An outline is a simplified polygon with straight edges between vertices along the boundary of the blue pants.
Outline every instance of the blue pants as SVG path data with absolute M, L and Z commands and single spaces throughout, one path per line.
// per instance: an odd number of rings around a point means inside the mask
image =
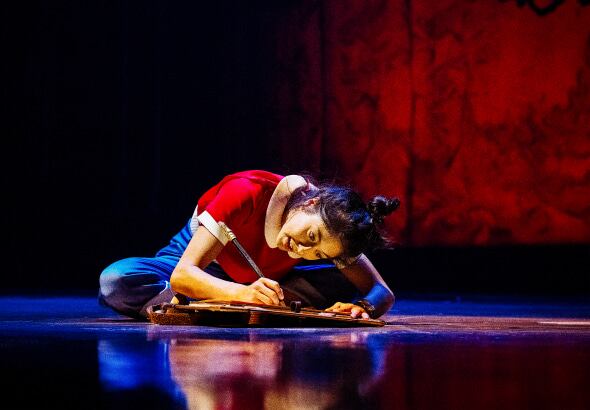
M 171 301 L 174 295 L 170 287 L 170 276 L 192 237 L 188 222 L 180 232 L 173 237 L 168 245 L 160 250 L 154 257 L 131 257 L 116 262 L 107 267 L 100 275 L 99 301 L 102 305 L 107 306 L 119 313 L 136 318 L 146 317 L 146 310 L 148 306 Z M 338 301 L 348 301 L 357 297 L 357 290 L 333 264 L 303 261 L 278 282 L 287 294 L 300 300 L 303 304 L 320 309 L 326 308 Z M 233 281 L 217 263 L 212 263 L 204 270 L 209 274 L 228 281 Z

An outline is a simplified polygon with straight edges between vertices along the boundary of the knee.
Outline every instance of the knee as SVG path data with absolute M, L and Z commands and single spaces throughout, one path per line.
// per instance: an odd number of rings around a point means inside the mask
M 100 299 L 109 306 L 114 306 L 121 297 L 127 293 L 128 289 L 125 278 L 127 276 L 132 272 L 135 258 L 128 258 L 115 262 L 104 269 L 99 278 Z

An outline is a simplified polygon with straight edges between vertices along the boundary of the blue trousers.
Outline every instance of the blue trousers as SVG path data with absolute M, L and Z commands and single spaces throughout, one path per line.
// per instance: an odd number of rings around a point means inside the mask
M 153 257 L 131 257 L 116 262 L 107 267 L 100 275 L 99 303 L 112 309 L 121 314 L 136 318 L 146 318 L 146 307 L 170 301 L 174 295 L 170 287 L 170 276 L 192 237 L 189 222 L 171 239 L 169 244 L 163 248 Z M 301 301 L 305 305 L 323 309 L 338 301 L 349 301 L 358 296 L 358 291 L 333 264 L 302 261 L 279 282 L 286 294 Z M 209 274 L 224 280 L 234 281 L 217 263 L 212 263 L 204 269 Z

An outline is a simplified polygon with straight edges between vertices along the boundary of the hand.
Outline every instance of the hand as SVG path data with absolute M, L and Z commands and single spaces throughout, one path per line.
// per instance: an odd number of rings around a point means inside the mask
M 284 298 L 283 292 L 278 283 L 271 279 L 265 278 L 261 278 L 249 285 L 241 285 L 238 290 L 234 298 L 239 301 L 254 303 L 260 303 L 270 305 L 279 305 Z
M 351 303 L 347 303 L 337 302 L 332 306 L 324 310 L 327 312 L 331 312 L 350 313 L 350 317 L 357 318 L 370 319 L 369 314 L 361 307 Z

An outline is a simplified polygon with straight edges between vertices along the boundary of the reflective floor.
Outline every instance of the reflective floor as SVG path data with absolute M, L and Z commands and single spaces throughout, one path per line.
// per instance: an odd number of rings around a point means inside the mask
M 590 402 L 590 302 L 520 301 L 493 298 L 412 300 L 400 298 L 393 311 L 384 318 L 388 323 L 384 328 L 310 329 L 229 328 L 162 326 L 136 322 L 116 315 L 101 307 L 90 297 L 31 298 L 3 297 L 0 315 L 0 360 L 3 377 L 2 391 L 4 408 L 155 409 L 514 409 L 589 409 Z

